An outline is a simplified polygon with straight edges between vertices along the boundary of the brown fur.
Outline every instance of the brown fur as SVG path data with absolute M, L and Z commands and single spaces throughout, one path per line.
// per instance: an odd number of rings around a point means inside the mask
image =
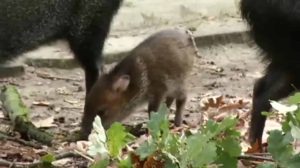
M 91 128 L 92 121 L 96 115 L 100 115 L 104 127 L 107 128 L 115 121 L 120 121 L 130 115 L 134 108 L 145 102 L 149 102 L 148 112 L 157 111 L 161 102 L 165 100 L 169 107 L 176 98 L 176 110 L 175 125 L 178 126 L 182 123 L 182 113 L 186 99 L 186 91 L 185 87 L 187 74 L 188 75 L 192 67 L 194 58 L 197 54 L 194 41 L 190 33 L 179 30 L 167 29 L 154 34 L 148 38 L 131 51 L 131 53 L 125 58 L 108 73 L 101 76 L 92 89 L 87 98 L 87 103 L 84 115 L 83 124 L 87 127 Z M 84 131 L 87 135 L 90 131 L 90 129 Z

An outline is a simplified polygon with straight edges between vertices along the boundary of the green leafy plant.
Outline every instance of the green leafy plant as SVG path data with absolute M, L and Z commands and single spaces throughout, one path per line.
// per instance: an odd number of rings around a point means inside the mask
M 296 168 L 300 167 L 300 153 L 295 151 L 293 147 L 293 142 L 300 139 L 300 110 L 299 106 L 300 102 L 300 93 L 296 93 L 288 98 L 288 105 L 281 104 L 275 101 L 270 101 L 272 107 L 276 110 L 275 114 L 278 113 L 283 115 L 282 130 L 275 130 L 271 131 L 268 140 L 268 150 L 274 159 L 274 163 L 265 163 L 259 166 L 262 168 L 279 167 Z
M 55 156 L 52 154 L 48 154 L 44 155 L 41 159 L 42 163 L 41 166 L 45 168 L 52 167 L 52 162 L 55 161 Z
M 158 113 L 153 113 L 148 126 L 149 131 L 152 136 L 152 140 L 146 142 L 145 148 L 147 146 L 148 156 L 153 154 L 153 151 L 161 153 L 162 158 L 171 167 L 189 168 L 192 167 L 205 167 L 211 164 L 215 164 L 222 165 L 222 167 L 231 167 L 233 168 L 237 166 L 237 158 L 241 153 L 241 148 L 239 144 L 239 140 L 240 134 L 235 129 L 238 120 L 228 118 L 219 123 L 210 120 L 195 134 L 190 135 L 184 134 L 179 135 L 177 134 L 171 134 L 169 130 L 169 122 L 166 115 L 168 110 L 165 105 L 162 105 Z M 146 157 L 147 154 L 138 151 L 144 148 L 142 147 L 137 151 L 140 156 Z
M 163 167 L 167 167 L 174 168 L 178 167 L 183 168 L 203 168 L 213 165 L 217 165 L 221 167 L 228 167 L 232 168 L 237 167 L 237 158 L 241 153 L 241 149 L 239 142 L 240 134 L 235 129 L 238 120 L 228 118 L 220 123 L 212 121 L 208 121 L 197 133 L 193 134 L 188 132 L 176 133 L 171 133 L 169 128 L 168 113 L 168 109 L 164 103 L 159 109 L 158 112 L 152 113 L 147 126 L 149 131 L 150 136 L 145 142 L 140 145 L 138 149 L 134 151 L 134 154 L 139 157 L 139 163 L 133 163 L 128 156 L 123 161 L 120 155 L 121 149 L 132 139 L 121 124 L 115 123 L 107 132 L 108 141 L 107 142 L 103 136 L 101 141 L 106 143 L 97 146 L 105 149 L 99 149 L 102 153 L 103 156 L 108 156 L 113 160 L 117 160 L 118 166 L 126 168 L 133 167 L 134 164 L 140 164 L 163 165 Z M 108 166 L 107 158 L 100 163 L 107 163 L 102 165 L 98 162 L 98 167 Z M 91 147 L 92 154 L 96 154 L 97 147 Z M 94 128 L 99 128 L 99 119 L 95 119 L 98 124 L 94 124 Z M 104 152 L 108 155 L 103 155 Z
M 89 142 L 90 140 L 91 144 L 89 147 L 88 154 L 92 156 L 98 160 L 94 165 L 91 166 L 94 168 L 106 168 L 110 163 L 110 161 L 114 161 L 118 162 L 120 168 L 129 168 L 131 164 L 128 159 L 123 160 L 120 156 L 121 156 L 121 150 L 130 142 L 135 138 L 132 135 L 125 131 L 125 128 L 119 123 L 114 123 L 105 133 L 105 131 L 102 125 L 101 120 L 99 116 L 98 115 L 93 123 L 93 128 L 92 132 L 89 137 Z

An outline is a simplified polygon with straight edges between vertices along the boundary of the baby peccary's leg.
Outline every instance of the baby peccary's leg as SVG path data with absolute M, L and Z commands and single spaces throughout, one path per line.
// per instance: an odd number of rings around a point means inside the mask
M 151 112 L 157 112 L 161 103 L 162 103 L 164 96 L 160 94 L 156 94 L 158 95 L 155 95 L 151 98 L 150 98 L 148 106 L 148 111 L 149 119 L 151 115 L 150 116 Z
M 182 121 L 182 116 L 184 109 L 187 99 L 186 93 L 184 92 L 182 92 L 179 97 L 176 98 L 176 107 L 175 118 L 174 123 L 176 127 L 177 125 L 177 127 L 181 125 Z
M 166 105 L 169 109 L 170 108 L 174 100 L 174 97 L 169 97 L 169 95 L 166 99 Z

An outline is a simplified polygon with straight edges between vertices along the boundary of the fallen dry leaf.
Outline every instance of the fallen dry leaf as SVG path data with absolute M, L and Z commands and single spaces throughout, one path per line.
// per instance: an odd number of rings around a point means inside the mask
M 29 161 L 31 162 L 39 158 L 38 154 L 35 153 L 32 147 L 23 146 L 18 143 L 10 141 L 2 141 L 0 147 L 0 154 L 1 158 L 5 159 L 9 161 L 25 161 L 25 162 Z
M 261 142 L 257 141 L 255 141 L 257 142 L 249 147 L 251 148 L 247 148 L 249 149 L 244 153 L 252 154 L 255 153 L 261 153 L 262 151 L 262 146 Z
M 242 100 L 244 99 L 239 99 L 239 100 L 232 102 L 234 103 L 225 104 L 219 108 L 219 111 L 228 111 L 237 109 L 242 108 L 243 108 L 248 104 L 250 103 L 247 101 Z
M 4 119 L 5 117 L 3 111 L 0 110 L 0 119 Z
M 131 160 L 133 164 L 133 167 L 138 168 L 151 168 L 155 167 L 156 168 L 163 168 L 164 166 L 164 162 L 162 161 L 157 158 L 156 154 L 154 154 L 148 157 L 148 158 L 144 160 L 140 160 L 139 156 L 134 153 L 129 154 L 131 155 Z
M 200 105 L 203 110 L 208 110 L 210 108 L 217 108 L 223 105 L 224 104 L 226 103 L 223 100 L 223 96 L 214 96 L 216 97 L 211 97 L 205 98 L 200 101 Z
M 132 152 L 130 155 L 131 157 L 131 161 L 132 163 L 134 168 L 143 168 L 144 162 L 146 161 L 141 161 L 139 156 Z
M 246 153 L 251 147 L 252 146 L 248 145 L 250 144 L 244 141 L 240 143 L 242 144 L 241 145 L 242 151 Z
M 43 120 L 35 121 L 33 123 L 35 127 L 40 128 L 44 128 L 57 127 L 57 125 L 53 123 L 54 121 L 54 116 L 52 116 Z
M 229 111 L 244 108 L 250 103 L 250 101 L 246 99 L 241 98 L 237 99 L 226 99 L 226 102 L 223 96 L 215 96 L 213 97 L 203 98 L 200 102 L 200 107 L 201 105 L 202 109 L 207 110 L 210 108 L 217 108 L 219 112 L 220 111 Z
M 243 111 L 239 112 L 239 117 L 240 119 L 244 119 L 244 120 L 248 119 L 248 118 L 250 114 L 250 110 L 246 110 L 248 111 Z
M 153 156 L 148 157 L 143 166 L 143 168 L 154 168 L 152 167 L 159 168 L 164 168 L 165 166 L 164 167 L 164 163 L 163 161 L 158 159 L 155 155 L 151 155 Z
M 71 144 L 72 147 L 77 150 L 85 154 L 87 153 L 89 145 L 90 145 L 90 142 L 88 141 L 77 141 L 76 144 Z
M 227 117 L 228 117 L 228 112 L 225 112 L 221 113 L 213 117 L 214 120 L 218 122 L 225 120 L 223 119 Z
M 241 118 L 245 120 L 248 119 L 249 113 L 249 109 L 248 105 L 251 102 L 247 99 L 241 98 L 230 98 L 226 95 L 226 100 L 224 96 L 219 96 L 217 97 L 211 97 L 203 99 L 200 103 L 200 106 L 202 106 L 202 110 L 206 110 L 205 114 L 206 112 L 208 118 L 219 122 L 221 121 L 225 118 L 229 116 L 236 117 L 239 119 Z

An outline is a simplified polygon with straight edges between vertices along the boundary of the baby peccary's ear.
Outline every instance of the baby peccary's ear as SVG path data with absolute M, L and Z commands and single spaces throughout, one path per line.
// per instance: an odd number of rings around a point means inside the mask
M 119 92 L 123 92 L 126 91 L 129 85 L 130 81 L 130 76 L 128 75 L 122 75 L 120 76 L 113 82 L 113 86 L 112 87 L 113 91 Z

